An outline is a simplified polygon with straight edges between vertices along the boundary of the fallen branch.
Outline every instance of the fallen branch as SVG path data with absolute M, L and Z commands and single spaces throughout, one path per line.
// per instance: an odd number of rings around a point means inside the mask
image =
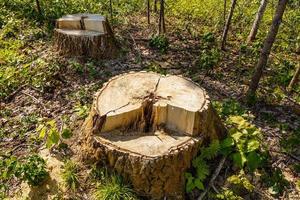
M 218 166 L 214 172 L 210 180 L 208 185 L 205 190 L 201 193 L 197 200 L 202 200 L 205 196 L 209 190 L 211 186 L 212 187 L 214 186 L 214 182 L 215 180 L 218 176 L 226 160 L 226 159 L 225 155 L 224 158 L 223 156 Z

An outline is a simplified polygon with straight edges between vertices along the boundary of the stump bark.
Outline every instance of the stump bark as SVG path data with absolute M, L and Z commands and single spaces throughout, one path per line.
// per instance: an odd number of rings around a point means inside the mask
M 84 153 L 87 157 L 102 161 L 107 166 L 115 170 L 129 180 L 138 194 L 153 199 L 161 199 L 165 197 L 169 199 L 184 199 L 184 173 L 190 166 L 192 160 L 196 155 L 199 147 L 205 138 L 219 138 L 225 134 L 225 129 L 213 108 L 208 96 L 204 90 L 190 80 L 177 76 L 163 76 L 155 73 L 145 72 L 133 72 L 112 78 L 96 93 L 91 111 L 83 126 L 83 134 L 85 138 L 84 147 Z
M 107 58 L 111 58 L 117 56 L 117 43 L 115 39 L 111 28 L 106 18 L 100 15 L 94 14 L 76 14 L 74 15 L 68 15 L 64 16 L 56 21 L 56 27 L 54 31 L 54 44 L 56 48 L 61 54 L 69 56 L 89 57 L 97 59 Z

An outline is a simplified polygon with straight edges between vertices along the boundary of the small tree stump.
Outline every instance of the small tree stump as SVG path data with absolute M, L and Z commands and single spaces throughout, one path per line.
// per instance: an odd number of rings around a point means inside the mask
M 54 42 L 55 46 L 60 53 L 64 55 L 72 56 L 89 57 L 97 59 L 108 58 L 115 57 L 117 53 L 117 47 L 115 38 L 108 22 L 103 16 L 95 14 L 76 14 L 74 15 L 68 15 L 64 16 L 56 21 L 56 28 L 54 31 Z
M 94 102 L 89 116 L 83 126 L 83 132 L 86 140 L 85 145 L 85 155 L 103 161 L 105 165 L 114 169 L 132 182 L 134 188 L 139 195 L 149 197 L 153 199 L 160 199 L 166 196 L 170 199 L 184 199 L 184 173 L 190 166 L 192 160 L 197 153 L 200 144 L 206 137 L 217 138 L 225 134 L 225 129 L 211 105 L 209 98 L 204 90 L 191 81 L 177 76 L 163 76 L 155 73 L 145 72 L 135 72 L 121 75 L 110 79 L 95 96 Z

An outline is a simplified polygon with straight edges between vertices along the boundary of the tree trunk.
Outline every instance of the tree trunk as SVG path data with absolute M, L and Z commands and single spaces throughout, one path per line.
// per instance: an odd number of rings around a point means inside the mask
M 298 64 L 296 71 L 292 79 L 289 84 L 288 89 L 288 91 L 291 91 L 294 85 L 298 80 L 300 73 L 300 64 Z
M 226 20 L 226 16 L 227 4 L 227 0 L 224 0 L 224 7 L 223 14 L 224 28 L 225 26 Z
M 156 14 L 157 10 L 157 1 L 159 0 L 154 0 L 154 11 Z
M 38 13 L 39 13 L 40 17 L 42 16 L 42 10 L 41 9 L 39 0 L 36 0 L 36 4 Z
M 222 50 L 225 50 L 225 46 L 228 32 L 231 22 L 232 17 L 233 15 L 237 0 L 232 0 L 231 6 L 230 8 L 230 12 L 226 21 L 226 22 L 222 36 L 222 40 L 221 47 Z
M 109 1 L 110 5 L 110 15 L 112 21 L 113 18 L 113 13 L 112 0 Z
M 247 43 L 248 43 L 252 42 L 255 38 L 258 31 L 259 26 L 266 8 L 268 1 L 269 0 L 261 0 L 261 3 L 257 13 L 251 30 L 249 35 L 247 39 Z
M 159 34 L 164 34 L 166 32 L 165 23 L 164 7 L 165 6 L 164 4 L 164 0 L 160 0 L 160 9 L 159 24 Z
M 149 26 L 150 24 L 150 0 L 147 0 L 147 22 Z
M 107 58 L 111 58 L 116 56 L 117 52 L 117 43 L 115 39 L 112 31 L 109 24 L 103 16 L 92 14 L 77 14 L 71 15 L 64 16 L 56 21 L 56 28 L 54 31 L 54 42 L 55 46 L 59 53 L 69 56 L 90 57 L 97 59 Z
M 273 18 L 272 24 L 269 31 L 264 43 L 263 49 L 262 49 L 259 60 L 256 66 L 254 74 L 253 74 L 249 88 L 247 92 L 247 96 L 249 97 L 254 96 L 256 91 L 258 87 L 259 82 L 262 75 L 263 70 L 265 67 L 267 63 L 270 52 L 277 35 L 280 24 L 282 20 L 282 17 L 286 7 L 288 0 L 278 0 L 278 3 L 275 14 Z
M 134 72 L 120 75 L 109 80 L 95 96 L 91 112 L 83 126 L 84 141 L 83 154 L 88 158 L 103 161 L 106 166 L 115 170 L 125 178 L 131 182 L 136 192 L 142 196 L 146 196 L 150 199 L 162 199 L 166 197 L 170 199 L 184 199 L 184 186 L 185 182 L 184 173 L 190 167 L 192 159 L 196 156 L 199 147 L 205 138 L 219 138 L 225 135 L 225 128 L 214 110 L 208 97 L 204 90 L 191 81 L 177 76 L 163 76 L 159 74 L 148 72 Z

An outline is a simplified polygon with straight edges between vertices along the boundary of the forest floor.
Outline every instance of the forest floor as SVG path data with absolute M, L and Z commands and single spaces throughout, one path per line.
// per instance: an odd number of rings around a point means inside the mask
M 35 188 L 30 188 L 16 179 L 10 180 L 8 196 L 16 198 L 27 196 L 32 199 L 41 199 L 41 194 L 46 199 L 52 199 L 62 193 L 66 196 L 82 199 L 90 199 L 95 186 L 93 182 L 87 180 L 87 172 L 91 171 L 92 166 L 79 163 L 77 139 L 80 135 L 80 128 L 91 104 L 93 95 L 107 80 L 115 75 L 131 71 L 154 71 L 160 73 L 182 75 L 190 78 L 206 89 L 213 101 L 225 101 L 229 99 L 233 99 L 239 102 L 243 108 L 253 115 L 253 123 L 260 128 L 263 134 L 263 143 L 270 152 L 272 166 L 281 169 L 285 179 L 290 183 L 283 193 L 275 197 L 268 192 L 268 188 L 259 182 L 256 183 L 254 193 L 258 194 L 259 199 L 300 199 L 300 188 L 297 188 L 297 182 L 300 177 L 300 173 L 295 171 L 293 167 L 300 164 L 300 148 L 291 144 L 285 144 L 284 139 L 296 136 L 300 138 L 300 117 L 297 103 L 287 95 L 279 100 L 277 96 L 268 95 L 266 91 L 261 88 L 259 100 L 252 106 L 246 105 L 242 100 L 242 96 L 246 90 L 250 75 L 256 62 L 241 53 L 239 44 L 230 41 L 226 51 L 221 52 L 221 59 L 216 66 L 208 70 L 202 70 L 197 67 L 197 60 L 208 44 L 201 39 L 194 38 L 184 31 L 179 33 L 171 31 L 171 27 L 167 27 L 170 46 L 164 54 L 159 51 L 149 47 L 149 39 L 155 32 L 154 28 L 145 24 L 146 18 L 139 18 L 139 20 L 131 19 L 131 23 L 115 28 L 114 31 L 123 47 L 122 55 L 117 59 L 98 61 L 82 58 L 67 58 L 59 55 L 52 45 L 52 41 L 47 39 L 32 41 L 26 46 L 19 50 L 19 54 L 30 57 L 34 56 L 46 63 L 50 68 L 46 67 L 38 73 L 52 73 L 43 81 L 43 87 L 39 88 L 27 83 L 21 85 L 0 103 L 0 148 L 1 154 L 14 155 L 20 158 L 37 151 L 49 161 L 48 167 L 57 184 L 62 182 L 57 175 L 65 157 L 70 158 L 79 164 L 80 169 L 79 176 L 80 184 L 78 192 L 64 191 L 50 185 L 54 190 L 47 188 L 38 194 Z M 39 137 L 36 129 L 41 121 L 55 119 L 60 127 L 64 118 L 68 118 L 67 123 L 69 127 L 75 133 L 71 139 L 65 141 L 69 146 L 67 151 L 48 153 Z M 228 162 L 218 177 L 215 186 L 221 189 L 224 185 L 228 171 L 235 170 Z M 243 199 L 254 199 L 252 195 L 245 194 Z M 208 49 L 217 47 L 217 43 L 209 44 Z M 293 148 L 291 151 L 286 151 L 287 146 Z M 36 76 L 31 76 L 33 81 Z M 251 179 L 255 182 L 255 176 Z

